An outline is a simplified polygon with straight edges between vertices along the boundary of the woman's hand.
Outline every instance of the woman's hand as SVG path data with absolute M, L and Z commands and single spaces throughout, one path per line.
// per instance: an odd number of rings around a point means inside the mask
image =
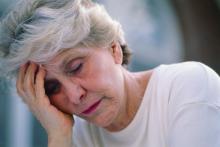
M 22 98 L 32 112 L 40 122 L 41 124 L 45 129 L 48 134 L 49 140 L 57 139 L 60 140 L 57 138 L 64 137 L 71 138 L 72 134 L 73 121 L 73 117 L 70 115 L 62 112 L 52 105 L 51 105 L 48 97 L 45 93 L 44 84 L 44 80 L 46 73 L 46 71 L 35 63 L 31 63 L 25 65 L 20 68 L 17 80 L 17 85 L 16 83 L 18 93 Z

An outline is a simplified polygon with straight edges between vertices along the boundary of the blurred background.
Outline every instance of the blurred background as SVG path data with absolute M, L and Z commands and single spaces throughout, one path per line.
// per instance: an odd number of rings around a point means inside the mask
M 155 67 L 161 64 L 167 64 L 191 60 L 203 62 L 211 67 L 220 74 L 220 0 L 98 0 L 96 1 L 104 5 L 113 18 L 121 22 L 123 28 L 124 28 L 127 41 L 133 53 L 132 62 L 129 68 L 133 71 L 148 69 Z M 45 132 L 40 125 L 17 96 L 13 85 L 8 83 L 6 79 L 0 79 L 0 147 L 47 147 L 47 137 Z M 0 0 L 0 16 L 4 14 L 5 10 L 17 0 Z

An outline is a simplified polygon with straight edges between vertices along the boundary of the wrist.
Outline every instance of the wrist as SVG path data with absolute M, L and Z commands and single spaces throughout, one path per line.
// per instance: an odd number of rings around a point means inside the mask
M 67 132 L 63 133 L 58 132 L 54 133 L 48 134 L 48 147 L 72 147 L 72 130 L 71 132 Z

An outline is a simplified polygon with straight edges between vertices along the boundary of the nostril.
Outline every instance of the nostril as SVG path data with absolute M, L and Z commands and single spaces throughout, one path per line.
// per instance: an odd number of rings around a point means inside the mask
M 84 101 L 82 100 L 85 99 L 87 93 L 85 89 L 81 87 L 80 91 L 81 90 L 80 94 L 81 92 L 80 99 L 79 97 L 80 101 Z
M 69 101 L 72 103 L 76 104 L 80 104 L 86 96 L 86 90 L 83 89 L 85 88 L 83 88 L 78 84 L 71 82 L 71 84 L 70 82 L 68 86 L 67 83 L 65 88 L 66 92 L 66 96 L 68 96 Z
M 84 95 L 86 94 L 82 94 L 80 97 L 81 102 L 84 98 L 86 96 Z

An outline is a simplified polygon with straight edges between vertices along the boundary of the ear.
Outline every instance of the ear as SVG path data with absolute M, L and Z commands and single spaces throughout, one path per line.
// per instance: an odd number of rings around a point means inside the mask
M 116 64 L 122 64 L 123 59 L 123 55 L 121 47 L 119 43 L 114 41 L 114 42 L 111 43 L 111 48 L 110 49 L 113 57 Z

